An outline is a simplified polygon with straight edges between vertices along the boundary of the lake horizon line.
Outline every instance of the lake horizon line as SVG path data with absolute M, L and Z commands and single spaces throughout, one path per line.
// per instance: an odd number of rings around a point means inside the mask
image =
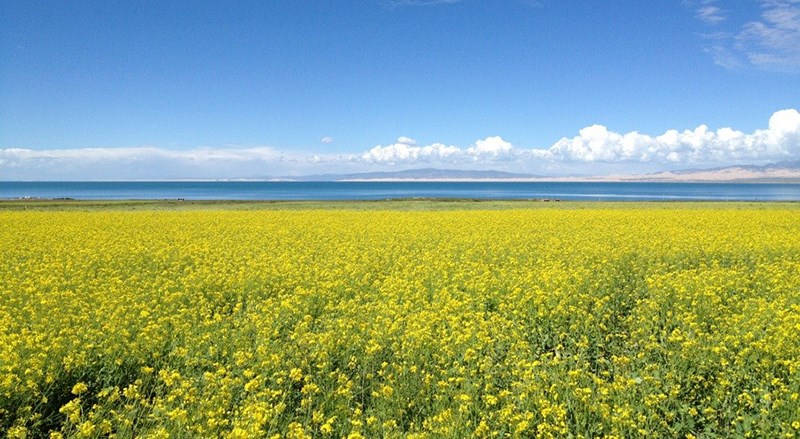
M 219 200 L 291 200 L 296 201 L 409 199 L 414 198 L 450 198 L 500 200 L 541 199 L 612 201 L 655 201 L 662 200 L 713 201 L 800 201 L 800 185 L 791 183 L 675 182 L 618 182 L 598 181 L 588 182 L 566 181 L 547 182 L 495 181 L 240 181 L 70 181 L 0 182 L 0 199 L 145 200 L 154 199 Z

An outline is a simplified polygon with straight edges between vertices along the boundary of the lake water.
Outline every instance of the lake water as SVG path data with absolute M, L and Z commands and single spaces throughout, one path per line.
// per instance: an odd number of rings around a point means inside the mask
M 800 184 L 683 183 L 583 182 L 240 182 L 174 182 L 0 182 L 0 199 L 37 198 L 47 199 L 68 198 L 81 200 L 162 199 L 211 200 L 373 200 L 407 198 L 537 199 L 617 201 L 699 200 L 733 201 L 800 201 Z

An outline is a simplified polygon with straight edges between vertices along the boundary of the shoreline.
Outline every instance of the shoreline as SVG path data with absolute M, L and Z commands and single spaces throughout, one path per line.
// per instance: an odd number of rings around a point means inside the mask
M 527 199 L 423 198 L 396 198 L 376 200 L 328 200 L 324 201 L 302 200 L 184 200 L 170 199 L 148 200 L 87 200 L 65 199 L 0 199 L 0 212 L 30 211 L 37 212 L 79 211 L 83 212 L 106 211 L 134 212 L 139 211 L 195 211 L 212 210 L 235 211 L 280 210 L 346 210 L 367 211 L 374 210 L 409 211 L 503 210 L 550 209 L 570 210 L 596 209 L 714 209 L 725 210 L 748 209 L 779 209 L 800 210 L 800 201 L 754 201 L 750 200 L 732 201 L 706 200 L 611 200 L 607 201 L 587 200 Z
M 753 173 L 735 174 L 737 175 L 711 173 L 700 175 L 695 173 L 689 174 L 660 173 L 647 176 L 637 175 L 624 175 L 618 174 L 603 176 L 526 177 L 492 178 L 419 178 L 397 177 L 375 178 L 350 178 L 331 180 L 297 179 L 174 179 L 138 180 L 0 180 L 0 185 L 4 184 L 75 183 L 234 183 L 381 183 L 507 183 L 644 183 L 668 183 L 721 184 L 800 184 L 800 172 L 777 176 L 760 175 Z
M 677 176 L 673 178 L 629 178 L 621 177 L 552 177 L 532 178 L 472 179 L 446 178 L 438 179 L 416 178 L 384 178 L 362 179 L 346 179 L 330 181 L 326 183 L 350 182 L 368 183 L 372 182 L 411 183 L 501 183 L 505 182 L 514 183 L 632 183 L 636 184 L 657 183 L 671 183 L 682 184 L 686 183 L 705 184 L 800 184 L 800 176 L 789 178 L 761 178 L 757 177 L 751 178 L 729 179 L 722 178 L 716 179 L 701 179 Z M 312 182 L 314 181 L 296 180 L 284 182 Z

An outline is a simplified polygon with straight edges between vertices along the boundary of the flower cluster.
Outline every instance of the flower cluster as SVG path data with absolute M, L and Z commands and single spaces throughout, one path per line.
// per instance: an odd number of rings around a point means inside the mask
M 614 205 L 590 204 L 503 210 L 373 211 L 340 210 L 0 212 L 0 429 L 10 437 L 222 437 L 236 438 L 489 437 L 800 437 L 800 208 L 793 205 Z

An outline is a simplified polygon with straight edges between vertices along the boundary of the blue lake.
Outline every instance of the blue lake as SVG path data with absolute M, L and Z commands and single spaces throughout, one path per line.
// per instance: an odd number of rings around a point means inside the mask
M 737 201 L 800 201 L 800 184 L 687 183 L 579 182 L 241 182 L 183 182 L 172 181 L 168 182 L 0 182 L 0 199 L 35 198 L 69 198 L 81 200 L 162 199 L 211 200 L 373 200 L 407 198 L 537 199 L 620 201 L 696 200 Z

